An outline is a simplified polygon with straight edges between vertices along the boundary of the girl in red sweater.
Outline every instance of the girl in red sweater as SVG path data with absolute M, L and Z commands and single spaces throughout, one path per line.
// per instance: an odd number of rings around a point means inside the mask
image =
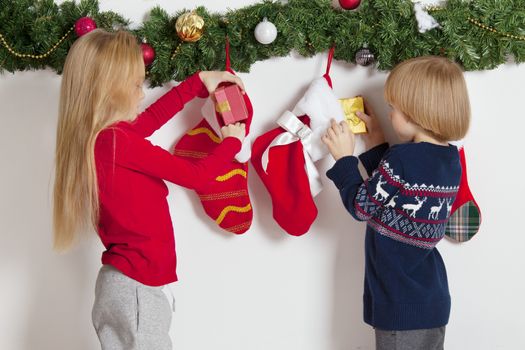
M 145 139 L 162 126 L 195 97 L 206 97 L 223 81 L 237 84 L 244 90 L 241 80 L 228 72 L 199 72 L 172 89 L 137 116 L 137 109 L 144 96 L 142 89 L 145 73 L 141 50 L 136 38 L 131 34 L 124 31 L 109 33 L 102 30 L 96 30 L 79 38 L 71 48 L 65 63 L 62 80 L 56 150 L 56 176 L 54 190 L 54 243 L 56 249 L 63 250 L 71 246 L 77 234 L 92 225 L 98 233 L 105 248 L 95 290 L 95 301 L 92 314 L 94 326 L 103 349 L 172 349 L 168 332 L 171 320 L 171 306 L 161 288 L 177 280 L 174 236 L 166 197 L 169 193 L 163 179 L 189 188 L 203 182 L 210 181 L 223 172 L 239 150 L 245 135 L 244 124 L 229 125 L 220 129 L 224 140 L 214 151 L 201 160 L 189 161 L 173 155 Z

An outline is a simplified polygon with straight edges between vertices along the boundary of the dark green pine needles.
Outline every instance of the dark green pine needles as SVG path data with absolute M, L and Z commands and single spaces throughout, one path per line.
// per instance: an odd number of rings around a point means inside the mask
M 449 0 L 444 8 L 430 12 L 442 26 L 422 34 L 418 32 L 411 0 L 363 0 L 357 11 L 346 11 L 333 8 L 331 0 L 290 0 L 286 5 L 279 1 L 266 1 L 221 13 L 211 13 L 204 7 L 196 7 L 197 12 L 206 22 L 205 35 L 196 43 L 182 43 L 175 32 L 175 22 L 179 15 L 192 9 L 181 9 L 175 13 L 169 13 L 159 7 L 153 8 L 139 28 L 133 31 L 140 40 L 146 39 L 156 52 L 156 59 L 148 69 L 148 76 L 151 86 L 157 86 L 174 79 L 179 81 L 198 70 L 225 69 L 225 35 L 230 38 L 233 69 L 246 73 L 254 62 L 277 56 L 286 56 L 293 50 L 306 57 L 325 51 L 335 44 L 335 59 L 354 63 L 356 52 L 366 45 L 375 54 L 378 70 L 389 70 L 397 63 L 408 58 L 424 55 L 444 55 L 462 64 L 466 70 L 481 70 L 494 68 L 512 58 L 517 63 L 525 61 L 525 0 L 479 0 L 475 1 Z M 59 5 L 50 0 L 0 0 L 0 33 L 12 50 L 20 54 L 39 55 L 48 52 L 71 28 L 79 17 L 91 16 L 100 28 L 112 31 L 122 28 L 126 29 L 129 22 L 121 15 L 113 12 L 99 12 L 98 0 L 67 1 Z M 72 31 L 61 44 L 46 57 L 38 59 L 13 55 L 0 40 L 0 72 L 50 68 L 60 74 L 68 49 L 77 37 Z M 265 17 L 275 24 L 279 33 L 277 39 L 270 45 L 259 44 L 253 36 L 254 28 Z M 177 55 L 173 55 L 178 46 Z

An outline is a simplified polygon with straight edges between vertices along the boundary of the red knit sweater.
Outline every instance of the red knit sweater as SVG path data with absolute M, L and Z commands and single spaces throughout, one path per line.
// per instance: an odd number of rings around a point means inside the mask
M 167 122 L 170 118 L 183 108 L 186 103 L 196 97 L 207 97 L 209 93 L 196 73 L 165 94 L 143 112 L 132 122 L 119 122 L 101 131 L 97 138 L 95 146 L 95 158 L 99 189 L 100 213 L 98 233 L 106 249 L 102 256 L 102 263 L 112 265 L 126 275 L 146 285 L 158 286 L 177 281 L 175 244 L 172 223 L 166 198 L 168 191 L 163 179 L 188 188 L 192 188 L 199 183 L 210 181 L 223 172 L 240 148 L 242 143 L 236 138 L 227 138 L 206 158 L 193 161 L 174 156 L 164 149 L 153 145 L 145 139 Z

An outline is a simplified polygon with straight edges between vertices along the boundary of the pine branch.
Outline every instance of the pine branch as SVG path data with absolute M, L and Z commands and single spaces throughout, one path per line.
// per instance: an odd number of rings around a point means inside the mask
M 525 62 L 525 0 L 481 0 L 475 1 L 449 0 L 445 8 L 430 12 L 442 26 L 422 34 L 418 32 L 411 0 L 363 0 L 357 11 L 346 11 L 333 8 L 330 0 L 290 0 L 286 5 L 280 1 L 263 0 L 259 3 L 221 13 L 211 13 L 204 7 L 197 7 L 197 11 L 206 21 L 205 33 L 199 41 L 194 43 L 181 42 L 174 30 L 177 16 L 191 9 L 183 9 L 171 14 L 159 7 L 153 8 L 139 28 L 133 31 L 139 40 L 146 40 L 156 50 L 156 59 L 148 69 L 148 78 L 153 87 L 174 79 L 181 80 L 199 70 L 225 69 L 225 37 L 229 36 L 233 69 L 247 73 L 253 63 L 273 57 L 287 56 L 292 50 L 307 58 L 336 45 L 335 59 L 354 63 L 356 52 L 366 44 L 375 55 L 378 69 L 389 70 L 402 60 L 423 55 L 444 55 L 460 63 L 467 70 L 492 69 L 512 58 L 517 63 Z M 13 51 L 19 54 L 41 55 L 51 50 L 80 17 L 89 16 L 96 20 L 98 27 L 110 31 L 128 29 L 129 21 L 119 14 L 111 11 L 100 12 L 98 0 L 66 1 L 59 5 L 50 0 L 0 0 L 0 32 Z M 0 42 L 0 73 L 49 68 L 60 74 L 68 51 L 77 37 L 72 32 L 56 49 L 43 58 L 17 57 Z M 271 45 L 258 44 L 253 34 L 255 27 L 265 17 L 275 24 L 280 34 Z M 476 25 L 472 20 L 479 22 L 491 30 Z

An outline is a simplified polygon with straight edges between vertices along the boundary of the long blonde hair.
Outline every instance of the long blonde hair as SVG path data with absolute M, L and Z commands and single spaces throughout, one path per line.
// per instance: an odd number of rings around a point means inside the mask
M 387 79 L 385 86 L 385 99 L 400 110 L 414 123 L 418 125 L 439 140 L 446 141 L 464 139 L 469 127 L 471 115 L 469 98 L 466 84 L 461 67 L 447 58 L 435 56 L 424 56 L 407 60 L 397 65 L 391 72 Z
M 98 222 L 99 212 L 98 188 L 94 152 L 96 137 L 102 129 L 120 120 L 132 119 L 134 110 L 132 92 L 137 77 L 144 74 L 144 66 L 140 47 L 134 35 L 124 31 L 112 33 L 97 29 L 79 38 L 72 46 L 66 58 L 62 77 L 56 145 L 56 159 L 53 212 L 54 248 L 58 250 L 65 250 L 71 246 L 80 232 L 86 229 L 91 225 L 95 228 Z

